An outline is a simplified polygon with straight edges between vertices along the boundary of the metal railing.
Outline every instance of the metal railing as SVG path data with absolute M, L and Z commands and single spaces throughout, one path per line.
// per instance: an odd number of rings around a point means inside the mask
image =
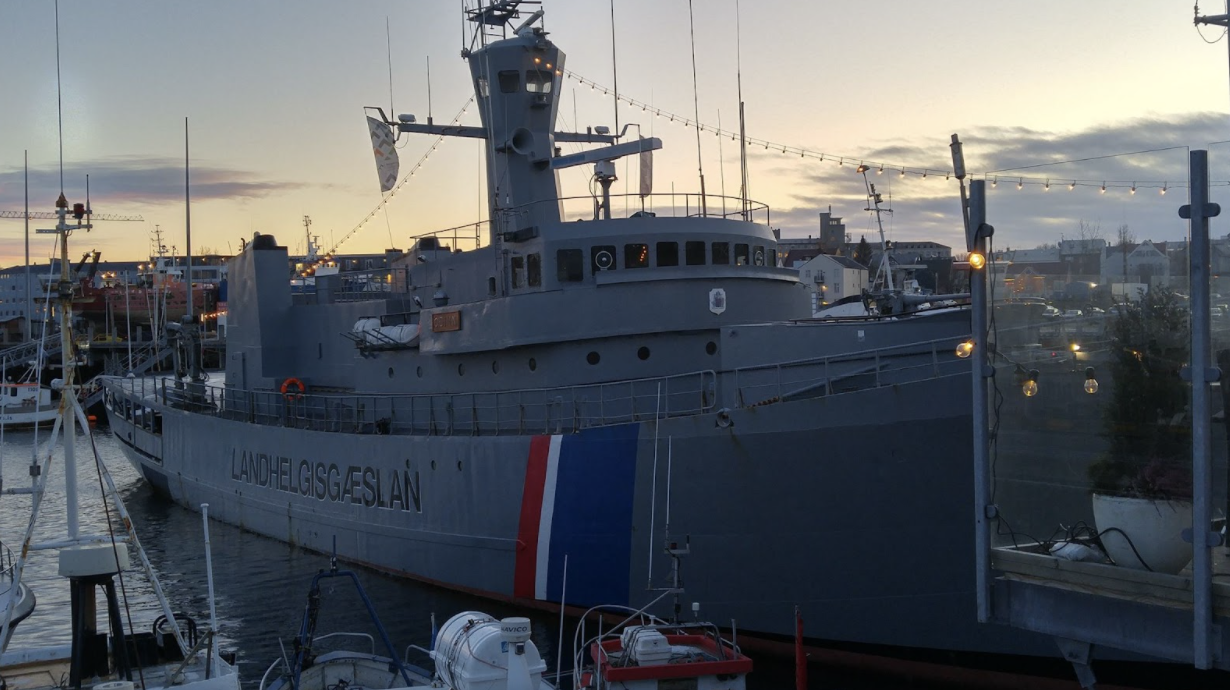
M 737 405 L 743 407 L 756 406 L 797 399 L 832 395 L 857 390 L 914 382 L 967 371 L 968 361 L 958 358 L 955 352 L 956 345 L 968 338 L 952 337 L 779 363 L 740 368 L 732 371 Z
M 671 376 L 551 388 L 447 394 L 396 395 L 366 395 L 315 393 L 285 395 L 272 390 L 243 390 L 214 385 L 180 387 L 172 380 L 107 378 L 106 387 L 177 408 L 255 423 L 330 432 L 415 435 L 466 435 L 475 436 L 535 433 L 570 433 L 587 428 L 698 414 L 715 409 L 717 376 L 712 369 Z
M 691 192 L 651 193 L 643 197 L 638 194 L 611 194 L 611 218 L 630 217 L 640 214 L 668 217 L 698 217 L 742 219 L 766 225 L 770 222 L 770 207 L 765 203 L 748 200 L 745 214 L 742 198 Z M 595 220 L 595 197 L 587 195 L 540 200 L 519 206 L 500 210 L 506 220 L 514 220 L 521 216 L 528 216 L 532 209 L 546 204 L 559 205 L 562 221 Z

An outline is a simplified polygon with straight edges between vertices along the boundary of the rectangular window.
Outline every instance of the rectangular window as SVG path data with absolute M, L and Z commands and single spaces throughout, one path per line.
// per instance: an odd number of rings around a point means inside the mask
M 554 77 L 553 73 L 548 70 L 526 70 L 526 91 L 533 93 L 539 93 L 548 94 L 552 92 Z
M 624 248 L 624 267 L 629 269 L 634 268 L 641 268 L 648 267 L 649 263 L 648 258 L 648 244 L 627 244 Z
M 775 267 L 777 266 L 777 249 L 768 249 L 768 265 Z
M 657 266 L 661 267 L 678 266 L 679 264 L 678 244 L 675 242 L 658 242 L 656 245 L 657 261 Z
M 539 253 L 533 253 L 526 256 L 527 274 L 527 282 L 530 287 L 541 287 L 541 258 Z
M 562 282 L 579 282 L 583 280 L 583 254 L 581 249 L 559 249 L 557 253 L 557 281 Z
M 737 243 L 734 248 L 734 253 L 735 265 L 740 266 L 749 264 L 749 244 Z
M 591 269 L 592 273 L 596 274 L 601 271 L 616 269 L 616 246 L 612 245 L 600 245 L 591 248 Z
M 712 265 L 729 265 L 730 261 L 730 254 L 729 243 L 723 242 L 714 242 L 712 245 Z
M 513 256 L 510 261 L 512 277 L 512 286 L 514 289 L 523 287 L 525 284 L 525 261 L 524 257 L 518 256 Z
M 514 70 L 499 71 L 498 76 L 501 93 L 515 93 L 519 90 L 520 82 L 519 80 L 520 76 L 518 71 Z
M 689 241 L 685 243 L 686 265 L 705 265 L 705 243 L 702 241 Z

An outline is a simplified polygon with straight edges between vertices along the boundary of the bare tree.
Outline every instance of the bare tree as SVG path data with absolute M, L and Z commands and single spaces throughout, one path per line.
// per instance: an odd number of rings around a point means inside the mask
M 1122 255 L 1123 269 L 1123 282 L 1127 283 L 1127 263 L 1128 249 L 1129 245 L 1135 244 L 1135 236 L 1127 224 L 1121 224 L 1116 230 L 1117 244 Z
M 1077 234 L 1077 239 L 1081 241 L 1083 249 L 1092 241 L 1097 240 L 1104 239 L 1104 234 L 1099 223 L 1088 223 L 1082 219 L 1079 222 Z

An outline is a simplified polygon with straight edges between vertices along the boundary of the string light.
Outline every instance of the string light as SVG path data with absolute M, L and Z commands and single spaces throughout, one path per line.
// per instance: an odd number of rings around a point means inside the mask
M 992 188 L 996 188 L 998 183 L 998 179 L 996 176 L 992 181 Z
M 1050 188 L 1050 182 L 1048 177 L 1044 185 L 1044 191 L 1045 191 L 1049 192 Z
M 1135 182 L 1134 181 L 1131 187 L 1130 192 L 1130 193 L 1134 195 L 1137 191 Z
M 738 133 L 728 131 L 667 112 L 672 123 L 677 119 L 687 127 L 695 125 L 702 131 L 714 131 L 716 136 L 730 135 L 732 141 L 739 141 Z M 1069 191 L 1078 186 L 1097 187 L 1102 194 L 1107 187 L 1130 187 L 1127 181 L 1104 181 L 1072 179 L 1069 183 Z M 840 156 L 786 145 L 787 152 L 798 151 L 801 158 L 813 158 L 821 161 L 837 159 L 840 165 L 844 165 L 844 157 L 858 159 L 852 156 Z M 907 172 L 922 177 L 929 177 L 929 169 L 908 170 L 907 166 L 895 163 L 884 162 L 870 164 L 878 168 L 898 169 L 901 177 Z M 595 89 L 602 89 L 604 94 L 612 93 L 610 88 L 564 69 L 563 74 Z M 630 97 L 618 96 L 618 100 L 623 101 L 632 106 L 640 105 L 643 112 L 654 111 L 655 117 L 663 115 L 661 108 L 649 108 L 647 103 Z M 1169 183 L 1160 181 L 1138 181 L 1131 182 L 1130 188 L 1146 187 L 1169 191 Z M 776 142 L 747 138 L 747 144 L 765 145 L 766 149 L 780 149 L 783 145 Z M 1030 184 L 1037 184 L 1049 191 L 1048 179 L 1042 177 L 1030 178 Z M 1230 181 L 1211 181 L 1210 186 L 1230 187 Z M 951 169 L 943 170 L 946 180 L 951 180 L 954 173 Z M 1103 157 L 1134 155 L 1141 152 L 1115 154 Z M 1024 177 L 1019 177 L 1017 189 L 1023 189 Z M 1187 183 L 1177 183 L 1176 187 L 1187 187 Z M 992 181 L 992 188 L 997 187 L 997 179 Z
M 1086 378 L 1083 386 L 1086 393 L 1091 394 L 1091 395 L 1097 393 L 1099 385 L 1095 377 L 1095 371 L 1093 367 L 1088 367 L 1085 372 Z
M 1039 371 L 1036 369 L 1032 369 L 1028 372 L 1027 377 L 1022 386 L 1022 392 L 1027 397 L 1034 397 L 1038 391 L 1038 387 L 1037 380 L 1039 376 Z
M 1019 190 L 1023 189 L 1023 178 L 1019 178 L 1018 181 L 1017 189 Z
M 1160 191 L 1160 195 L 1165 195 L 1167 191 L 1167 183 L 1163 183 L 1163 187 Z
M 974 343 L 969 340 L 957 344 L 955 351 L 955 355 L 959 358 L 964 359 L 968 358 L 972 354 L 974 347 Z

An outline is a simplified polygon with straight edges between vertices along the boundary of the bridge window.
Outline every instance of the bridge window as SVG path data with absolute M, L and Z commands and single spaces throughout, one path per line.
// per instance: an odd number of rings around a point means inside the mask
M 612 245 L 600 245 L 591 248 L 591 269 L 592 273 L 596 274 L 601 271 L 608 270 L 614 270 L 616 267 L 616 246 Z
M 533 93 L 541 93 L 546 94 L 551 93 L 553 87 L 554 75 L 550 70 L 526 70 L 526 91 Z
M 510 260 L 511 271 L 512 275 L 512 286 L 514 289 L 524 287 L 525 283 L 525 259 L 521 256 L 513 256 Z
M 770 248 L 768 251 L 768 265 L 776 267 L 777 265 L 777 250 Z
M 735 244 L 734 253 L 735 265 L 740 266 L 749 264 L 749 245 L 742 243 Z
M 729 243 L 723 242 L 714 242 L 712 245 L 712 265 L 729 265 L 730 261 L 730 254 Z
M 519 90 L 520 82 L 520 76 L 518 71 L 514 70 L 499 71 L 498 76 L 500 87 L 502 93 L 515 93 Z
M 656 245 L 657 259 L 657 266 L 661 267 L 678 266 L 679 262 L 678 244 L 675 242 L 658 242 Z
M 581 249 L 562 249 L 557 251 L 557 281 L 562 282 L 579 282 L 583 280 L 583 254 Z
M 705 243 L 702 241 L 688 241 L 685 245 L 685 255 L 686 265 L 705 265 Z
M 528 254 L 526 258 L 528 286 L 532 287 L 541 287 L 541 258 L 539 253 Z
M 648 244 L 627 244 L 624 248 L 625 257 L 624 264 L 624 268 L 639 268 L 648 267 Z

